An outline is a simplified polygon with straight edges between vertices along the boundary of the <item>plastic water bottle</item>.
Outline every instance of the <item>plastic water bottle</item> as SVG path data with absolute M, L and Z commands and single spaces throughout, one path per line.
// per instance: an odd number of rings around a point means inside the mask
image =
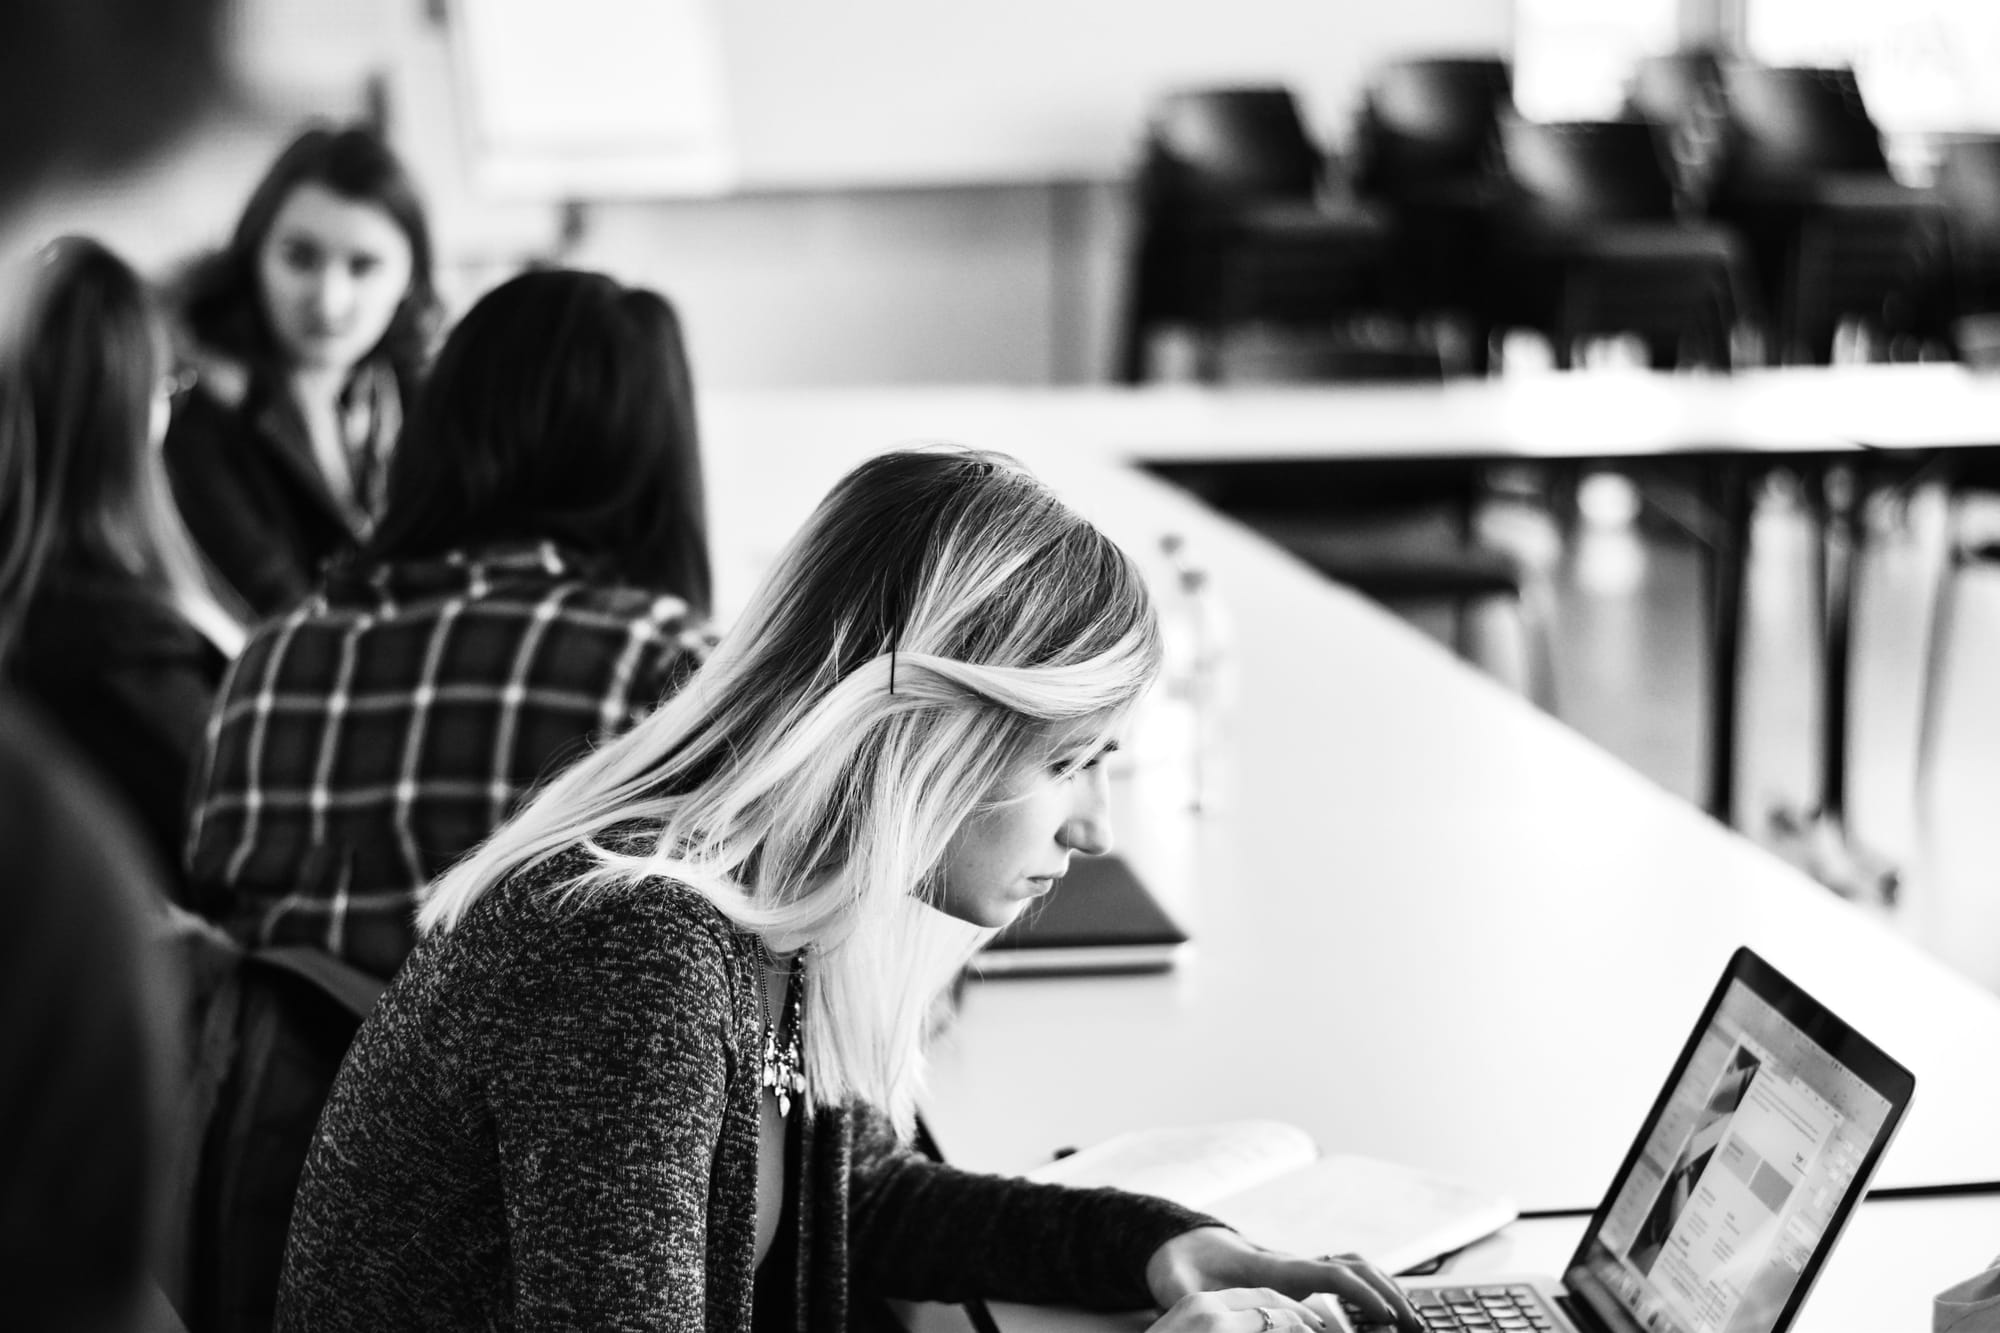
M 1170 533 L 1160 540 L 1171 578 L 1160 608 L 1165 655 L 1162 691 L 1167 727 L 1175 732 L 1187 766 L 1188 807 L 1197 811 L 1216 808 L 1222 793 L 1221 771 L 1225 752 L 1225 715 L 1230 687 L 1228 678 L 1229 638 L 1227 619 L 1211 573 L 1190 560 L 1184 538 Z

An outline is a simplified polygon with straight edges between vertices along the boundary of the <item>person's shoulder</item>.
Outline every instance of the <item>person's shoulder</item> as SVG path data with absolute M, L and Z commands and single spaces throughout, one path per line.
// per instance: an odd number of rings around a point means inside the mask
M 492 582 L 486 597 L 492 605 L 510 606 L 538 621 L 551 618 L 621 645 L 636 645 L 641 651 L 669 662 L 682 658 L 705 659 L 718 639 L 711 625 L 678 595 L 615 580 L 593 578 L 566 567 L 551 581 Z
M 680 970 L 692 969 L 723 978 L 741 951 L 735 927 L 713 902 L 693 887 L 669 876 L 613 870 L 607 873 L 598 848 L 629 856 L 639 850 L 633 831 L 617 830 L 571 846 L 534 865 L 517 870 L 495 887 L 499 913 L 528 925 L 562 953 L 595 960 L 648 960 Z

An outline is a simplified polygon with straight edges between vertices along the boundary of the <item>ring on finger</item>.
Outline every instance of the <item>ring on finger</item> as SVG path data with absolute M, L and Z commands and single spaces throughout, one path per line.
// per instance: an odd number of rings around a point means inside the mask
M 1260 1333 L 1269 1333 L 1277 1327 L 1277 1322 L 1272 1308 L 1259 1306 L 1255 1308 L 1262 1321 Z

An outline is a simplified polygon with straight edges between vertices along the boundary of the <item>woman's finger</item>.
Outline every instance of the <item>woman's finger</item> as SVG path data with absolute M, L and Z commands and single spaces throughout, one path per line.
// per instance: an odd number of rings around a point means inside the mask
M 1259 1312 L 1270 1316 L 1273 1327 L 1301 1327 L 1316 1331 L 1324 1328 L 1324 1320 L 1300 1301 L 1273 1289 L 1259 1289 L 1260 1301 L 1256 1308 Z
M 1313 1330 L 1323 1329 L 1324 1322 L 1319 1315 L 1297 1300 L 1269 1287 L 1226 1289 L 1212 1293 L 1230 1310 L 1255 1316 L 1246 1327 L 1254 1333 L 1266 1326 L 1261 1321 L 1267 1317 L 1271 1320 L 1270 1327 L 1302 1327 Z
M 1274 1329 L 1305 1329 L 1313 1333 L 1324 1333 L 1327 1325 L 1315 1312 L 1269 1288 L 1237 1288 L 1195 1293 L 1181 1299 L 1166 1315 L 1152 1326 L 1154 1333 L 1178 1333 L 1182 1330 L 1202 1329 L 1225 1333 L 1266 1333 Z
M 1362 1323 L 1394 1323 L 1406 1328 L 1422 1328 L 1423 1323 L 1401 1288 L 1393 1279 L 1360 1255 L 1351 1253 L 1324 1257 L 1323 1262 L 1335 1266 L 1346 1282 L 1337 1294 L 1347 1299 L 1360 1313 Z

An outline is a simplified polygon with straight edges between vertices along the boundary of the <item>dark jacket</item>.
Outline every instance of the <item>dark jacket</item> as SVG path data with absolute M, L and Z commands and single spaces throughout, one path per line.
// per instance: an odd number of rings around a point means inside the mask
M 138 818 L 166 867 L 179 865 L 191 777 L 201 754 L 210 707 L 226 664 L 221 652 L 157 593 L 134 579 L 57 570 L 50 573 L 30 610 L 8 668 L 13 680 L 67 735 Z
M 924 1158 L 899 1141 L 879 1114 L 859 1105 L 790 1116 L 787 1202 L 762 1269 L 755 1263 L 762 1017 L 754 943 L 689 887 L 658 880 L 562 905 L 546 892 L 588 864 L 574 850 L 511 878 L 475 902 L 452 932 L 424 937 L 363 1026 L 334 1085 L 294 1204 L 277 1328 L 321 1332 L 562 1327 L 599 1330 L 843 1330 L 863 1303 L 886 1297 L 955 1301 L 977 1296 L 1112 1309 L 1150 1306 L 1144 1264 L 1162 1242 L 1212 1220 L 1160 1199 L 969 1173 Z
M 280 388 L 257 379 L 239 392 L 229 377 L 203 378 L 176 406 L 164 445 L 164 457 L 176 501 L 188 529 L 207 558 L 259 617 L 288 609 L 315 585 L 324 560 L 357 549 L 363 536 L 354 516 L 335 498 L 313 456 L 311 443 L 299 411 Z
M 0 943 L 0 1188 L 0 1269 L 5 1273 L 5 1326 L 10 1329 L 159 1329 L 179 1327 L 168 1315 L 142 1319 L 136 1306 L 159 1190 L 159 1169 L 178 1102 L 165 1074 L 178 996 L 162 958 L 150 947 L 159 872 L 136 830 L 62 735 L 24 701 L 0 690 L 0 898 L 7 916 Z

